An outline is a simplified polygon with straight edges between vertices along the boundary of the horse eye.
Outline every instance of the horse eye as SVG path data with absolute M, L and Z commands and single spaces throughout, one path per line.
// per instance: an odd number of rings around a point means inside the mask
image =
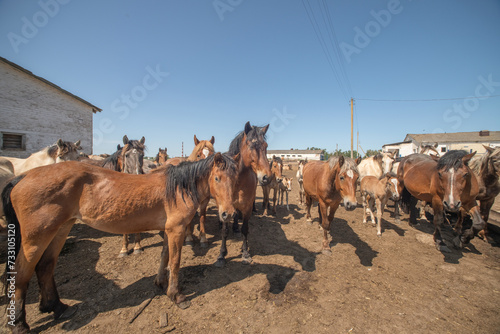
M 340 176 L 340 180 L 343 181 L 344 181 L 344 176 Z
M 441 172 L 438 172 L 438 175 L 441 179 L 442 177 L 442 176 Z
M 464 178 L 468 177 L 469 175 L 468 171 L 467 173 L 464 174 Z
M 215 176 L 215 181 L 217 182 L 221 181 L 220 180 L 218 176 Z

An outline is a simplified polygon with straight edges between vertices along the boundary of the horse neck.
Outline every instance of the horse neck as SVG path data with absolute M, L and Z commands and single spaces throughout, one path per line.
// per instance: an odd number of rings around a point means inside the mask
M 209 180 L 211 173 L 211 172 L 206 175 L 198 177 L 197 184 L 197 189 L 199 196 L 199 201 L 202 202 L 208 198 L 210 198 L 210 191 Z
M 24 165 L 25 170 L 31 169 L 36 167 L 48 165 L 53 164 L 57 162 L 56 158 L 51 157 L 48 153 L 48 147 L 43 150 L 32 154 L 25 160 Z

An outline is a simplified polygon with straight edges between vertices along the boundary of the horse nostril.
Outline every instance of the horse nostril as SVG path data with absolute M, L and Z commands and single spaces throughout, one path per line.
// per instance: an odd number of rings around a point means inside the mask
M 456 205 L 456 208 L 460 208 L 461 206 L 461 201 L 458 201 Z
M 221 215 L 221 217 L 225 220 L 226 220 L 228 216 L 227 212 L 224 211 Z

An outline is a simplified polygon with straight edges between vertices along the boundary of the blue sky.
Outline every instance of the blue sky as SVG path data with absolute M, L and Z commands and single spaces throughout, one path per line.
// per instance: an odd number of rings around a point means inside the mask
M 246 121 L 259 125 L 271 124 L 269 135 L 269 149 L 302 149 L 313 146 L 334 150 L 337 146 L 344 151 L 350 149 L 350 97 L 355 99 L 354 132 L 358 132 L 362 149 L 380 149 L 383 144 L 402 141 L 407 133 L 419 133 L 499 130 L 500 118 L 500 82 L 500 2 L 496 0 L 469 1 L 459 0 L 425 1 L 412 0 L 368 1 L 281 0 L 86 1 L 50 0 L 32 1 L 0 0 L 0 55 L 100 107 L 104 110 L 94 116 L 94 153 L 112 153 L 125 133 L 130 139 L 145 136 L 149 156 L 155 155 L 159 147 L 167 147 L 171 157 L 180 155 L 183 141 L 185 153 L 192 151 L 194 134 L 201 139 L 215 138 L 215 150 L 225 151 L 237 132 L 241 131 Z

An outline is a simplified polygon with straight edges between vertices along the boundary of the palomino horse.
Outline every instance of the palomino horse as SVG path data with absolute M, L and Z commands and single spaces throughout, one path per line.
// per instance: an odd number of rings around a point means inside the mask
M 271 172 L 267 156 L 267 143 L 265 139 L 265 135 L 270 125 L 263 127 L 252 126 L 247 121 L 243 131 L 236 136 L 232 141 L 229 148 L 228 154 L 236 157 L 238 168 L 237 180 L 233 198 L 235 207 L 238 212 L 234 218 L 233 227 L 233 231 L 238 232 L 238 219 L 241 217 L 243 221 L 241 231 L 243 235 L 242 252 L 242 264 L 250 264 L 252 259 L 248 250 L 248 246 L 249 220 L 251 216 L 256 194 L 256 188 L 258 184 L 265 185 L 268 183 L 271 177 Z M 215 266 L 222 267 L 225 265 L 227 252 L 226 242 L 228 235 L 228 225 L 223 221 L 222 228 L 222 241 L 219 255 Z M 200 226 L 204 219 L 205 211 L 202 206 L 200 209 Z
M 444 220 L 444 211 L 457 212 L 462 208 L 473 215 L 473 227 L 464 236 L 458 223 L 455 231 L 459 234 L 454 241 L 455 245 L 466 243 L 473 237 L 473 228 L 477 230 L 484 228 L 485 223 L 481 218 L 476 201 L 476 197 L 479 191 L 478 183 L 476 178 L 468 166 L 469 161 L 475 153 L 468 154 L 464 151 L 451 150 L 436 161 L 437 157 L 419 154 L 413 154 L 406 157 L 400 162 L 398 173 L 398 180 L 404 187 L 402 198 L 404 202 L 409 202 L 410 212 L 410 225 L 416 224 L 417 211 L 415 207 L 417 199 L 431 204 L 433 210 L 434 238 L 435 246 L 441 252 L 451 252 L 442 239 L 441 232 L 441 227 Z
M 158 167 L 166 165 L 168 159 L 167 148 L 163 149 L 159 148 L 159 151 L 156 156 L 154 160 L 154 161 Z
M 276 214 L 276 203 L 278 195 L 279 190 L 279 186 L 283 178 L 282 174 L 283 168 L 283 164 L 282 159 L 273 155 L 272 159 L 270 163 L 270 167 L 272 175 L 268 184 L 262 186 L 263 196 L 263 207 L 264 211 L 263 214 L 267 216 L 270 205 L 269 197 L 271 189 L 273 190 L 273 205 L 272 214 Z
M 391 153 L 380 153 L 374 156 L 369 157 L 362 160 L 358 166 L 360 181 L 365 176 L 370 175 L 379 178 L 383 175 L 390 172 L 392 169 L 393 164 L 396 157 L 396 152 Z
M 298 169 L 296 175 L 297 180 L 299 187 L 299 203 L 301 206 L 304 202 L 304 200 L 305 194 L 303 184 L 303 169 L 305 165 L 307 162 L 307 160 L 300 160 L 298 164 Z
M 479 158 L 473 158 L 470 163 L 470 167 L 473 171 L 479 183 L 479 193 L 476 199 L 480 201 L 480 212 L 483 219 L 487 224 L 489 218 L 490 210 L 494 203 L 496 197 L 500 192 L 500 147 L 494 148 L 484 146 L 486 150 L 485 154 Z M 478 233 L 480 237 L 486 240 L 488 239 L 487 226 L 485 226 L 484 230 Z
M 12 163 L 15 175 L 19 175 L 26 171 L 34 168 L 64 161 L 77 160 L 79 156 L 78 150 L 81 150 L 80 141 L 74 143 L 65 141 L 59 139 L 54 145 L 47 147 L 40 151 L 32 154 L 26 159 L 7 157 L 3 157 Z
M 313 201 L 319 201 L 319 215 L 324 234 L 322 246 L 322 250 L 324 254 L 331 254 L 328 233 L 336 211 L 342 200 L 346 210 L 350 211 L 355 209 L 357 205 L 356 196 L 356 187 L 359 174 L 357 166 L 362 158 L 353 159 L 342 156 L 333 156 L 327 161 L 310 161 L 304 166 L 303 175 L 303 182 L 306 200 L 307 212 L 307 221 L 312 222 L 310 210 Z
M 59 254 L 72 227 L 77 219 L 96 229 L 110 233 L 135 233 L 152 230 L 164 230 L 165 236 L 159 270 L 155 283 L 166 290 L 167 296 L 181 307 L 190 306 L 185 296 L 180 293 L 178 279 L 181 253 L 186 227 L 191 221 L 201 201 L 212 196 L 216 199 L 221 220 L 225 221 L 235 213 L 232 196 L 237 172 L 235 162 L 229 157 L 218 153 L 200 162 L 185 162 L 177 166 L 170 166 L 161 172 L 139 175 L 120 173 L 77 162 L 71 162 L 36 169 L 11 181 L 6 187 L 3 198 L 8 221 L 15 229 L 15 262 L 9 257 L 7 264 L 7 279 L 15 280 L 15 294 L 9 289 L 9 297 L 15 309 L 8 317 L 15 333 L 26 333 L 30 329 L 26 322 L 25 301 L 28 284 L 35 271 L 40 289 L 40 311 L 53 312 L 56 319 L 69 317 L 75 311 L 60 301 L 54 278 L 54 271 Z M 167 284 L 167 267 L 170 273 Z
M 293 178 L 284 177 L 279 184 L 278 200 L 281 199 L 281 204 L 279 205 L 284 205 L 283 202 L 283 198 L 285 194 L 286 196 L 286 207 L 288 211 L 289 209 L 289 197 L 288 193 L 292 191 L 292 180 Z
M 183 161 L 197 161 L 205 158 L 214 153 L 214 149 L 213 145 L 215 140 L 213 135 L 210 140 L 199 140 L 194 134 L 194 142 L 195 146 L 192 152 L 189 157 L 179 157 L 171 158 L 167 160 L 166 164 L 171 164 L 176 165 Z
M 381 219 L 386 205 L 389 198 L 392 198 L 395 202 L 398 201 L 402 190 L 402 187 L 398 181 L 396 174 L 390 172 L 378 179 L 373 176 L 365 176 L 360 183 L 360 190 L 363 200 L 363 223 L 366 223 L 367 211 L 370 214 L 372 223 L 377 224 L 377 237 L 382 235 Z M 375 219 L 373 211 L 376 207 L 377 213 L 377 222 Z

